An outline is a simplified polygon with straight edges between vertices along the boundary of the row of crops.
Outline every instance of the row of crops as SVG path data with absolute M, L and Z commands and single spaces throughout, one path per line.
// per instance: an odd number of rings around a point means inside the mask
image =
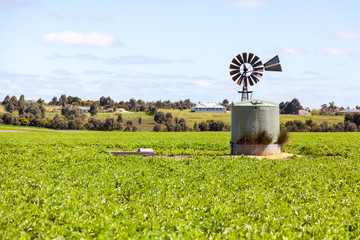
M 287 160 L 259 160 L 247 157 L 215 156 L 229 153 L 230 134 L 221 132 L 192 133 L 108 132 L 85 132 L 0 132 L 0 239 L 70 238 L 123 239 L 181 239 L 185 238 L 198 239 L 218 238 L 277 239 L 289 238 L 318 239 L 328 238 L 341 239 L 357 238 L 360 234 L 359 218 L 360 214 L 360 133 L 291 133 L 292 142 L 285 148 L 289 152 L 305 155 Z M 131 156 L 117 157 L 104 153 L 105 150 L 136 150 L 140 147 L 153 148 L 158 155 L 198 155 L 191 158 L 176 159 L 165 157 L 148 158 Z

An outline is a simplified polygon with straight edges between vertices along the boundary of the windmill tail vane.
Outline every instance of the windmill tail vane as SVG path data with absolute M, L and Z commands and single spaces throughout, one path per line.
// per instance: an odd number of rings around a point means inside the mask
M 244 53 L 238 55 L 232 59 L 230 66 L 230 74 L 234 82 L 238 84 L 243 86 L 242 91 L 237 91 L 242 94 L 241 101 L 249 100 L 251 97 L 252 91 L 248 91 L 248 85 L 252 86 L 260 81 L 260 79 L 263 75 L 262 72 L 267 71 L 282 71 L 278 55 L 277 55 L 265 63 L 263 64 L 259 57 L 258 57 L 252 53 L 248 53 L 244 52 Z

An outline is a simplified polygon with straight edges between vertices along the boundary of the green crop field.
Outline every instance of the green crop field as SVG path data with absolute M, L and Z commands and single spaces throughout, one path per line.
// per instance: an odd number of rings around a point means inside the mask
M 0 127 L 0 239 L 221 239 L 355 239 L 360 237 L 360 133 L 291 133 L 291 143 L 286 147 L 287 152 L 303 155 L 286 160 L 259 160 L 249 157 L 214 156 L 229 153 L 230 132 L 196 132 L 174 133 L 71 131 L 46 131 L 34 128 Z M 146 157 L 133 156 L 117 157 L 104 153 L 105 150 L 135 150 L 139 147 L 152 147 L 157 155 L 194 155 L 190 158 Z

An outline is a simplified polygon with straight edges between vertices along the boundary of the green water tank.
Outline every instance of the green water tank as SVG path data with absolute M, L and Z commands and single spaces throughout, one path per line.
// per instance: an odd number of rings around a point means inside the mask
M 276 141 L 280 131 L 279 120 L 279 105 L 268 101 L 253 99 L 236 103 L 231 105 L 231 145 L 235 144 L 244 137 L 244 134 L 255 134 L 263 130 L 267 131 L 271 135 L 273 139 L 273 143 Z

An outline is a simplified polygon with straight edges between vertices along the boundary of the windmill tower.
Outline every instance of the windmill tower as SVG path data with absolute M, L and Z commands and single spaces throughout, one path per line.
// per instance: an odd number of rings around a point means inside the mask
M 252 99 L 252 91 L 249 91 L 248 87 L 258 83 L 262 77 L 264 71 L 282 71 L 278 55 L 263 64 L 259 57 L 251 53 L 242 53 L 233 58 L 230 65 L 230 73 L 232 80 L 242 87 L 242 91 L 238 91 L 241 95 L 241 102 L 233 103 L 231 107 L 231 154 L 236 155 L 259 155 L 276 153 L 280 153 L 281 147 L 275 143 L 280 132 L 279 109 L 279 105 L 271 102 L 257 99 Z M 267 137 L 266 143 L 260 141 L 260 135 L 266 131 Z

